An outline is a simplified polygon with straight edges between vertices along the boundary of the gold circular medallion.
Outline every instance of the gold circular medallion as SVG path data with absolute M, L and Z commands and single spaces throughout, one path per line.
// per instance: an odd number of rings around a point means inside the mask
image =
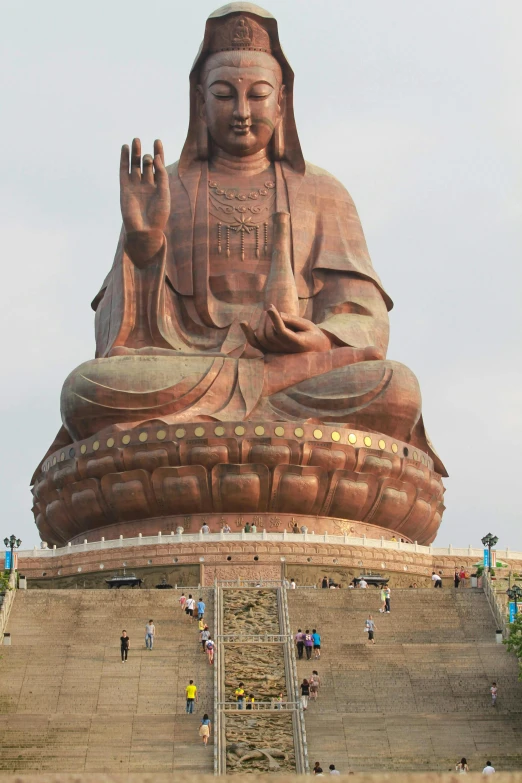
M 176 430 L 175 435 L 178 438 L 182 438 L 184 437 L 186 433 L 185 429 L 181 428 Z
M 339 432 L 335 431 L 334 430 L 331 434 L 331 439 L 336 442 L 337 442 L 340 440 L 341 436 Z
M 139 440 L 140 442 L 144 442 L 147 441 L 148 437 L 148 433 L 146 432 L 141 432 L 139 435 Z
M 369 436 L 365 436 L 364 439 L 364 444 L 368 447 L 370 447 L 372 445 L 372 441 L 370 437 Z
M 80 448 L 80 450 L 81 454 L 85 454 L 87 450 L 87 446 L 84 444 L 82 444 Z
M 224 435 L 225 431 L 225 428 L 222 426 L 217 426 L 214 431 L 214 432 L 216 436 L 220 436 Z
M 196 437 L 201 437 L 205 435 L 205 429 L 202 427 L 196 427 L 194 433 Z
M 381 439 L 380 439 L 378 443 L 380 449 L 385 449 L 386 445 L 385 441 Z
M 240 425 L 236 427 L 235 428 L 235 434 L 240 436 L 245 434 L 245 427 L 241 425 Z
M 113 437 L 112 439 L 112 437 L 107 440 L 106 445 L 109 448 L 113 447 L 115 442 Z
M 125 445 L 129 444 L 131 439 L 131 435 L 127 434 L 122 437 L 122 443 Z
M 97 451 L 98 450 L 100 446 L 100 442 L 97 440 L 93 442 L 92 447 L 93 451 Z
M 276 436 L 280 437 L 284 436 L 285 432 L 283 427 L 281 426 L 277 426 L 274 431 Z
M 315 429 L 313 433 L 315 439 L 321 439 L 323 435 L 322 431 L 319 429 Z
M 350 433 L 348 439 L 351 444 L 355 444 L 357 441 L 357 437 L 354 433 Z
M 159 440 L 163 440 L 165 439 L 167 434 L 166 430 L 159 430 L 156 434 L 156 438 Z
M 391 449 L 393 453 L 397 453 L 398 451 L 398 445 L 395 443 L 393 443 L 391 447 Z
M 304 435 L 304 431 L 303 428 L 299 427 L 297 427 L 294 431 L 295 436 L 297 437 L 301 437 Z
M 259 425 L 260 426 L 256 426 L 254 431 L 256 435 L 261 436 L 265 434 L 265 429 L 263 426 Z

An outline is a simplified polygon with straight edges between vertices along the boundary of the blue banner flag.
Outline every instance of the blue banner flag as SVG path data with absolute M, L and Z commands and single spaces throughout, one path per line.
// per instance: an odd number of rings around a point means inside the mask
M 509 604 L 509 621 L 510 623 L 514 622 L 517 611 L 516 603 L 514 601 L 510 601 Z
M 5 552 L 4 565 L 4 569 L 6 570 L 10 570 L 11 566 L 11 552 L 12 551 L 8 550 Z
M 489 567 L 490 563 L 489 562 L 489 550 L 488 548 L 484 548 L 484 559 L 483 563 L 485 568 Z

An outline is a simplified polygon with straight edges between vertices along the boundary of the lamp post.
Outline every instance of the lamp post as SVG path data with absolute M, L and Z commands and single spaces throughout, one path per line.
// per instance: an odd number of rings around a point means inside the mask
M 492 570 L 491 569 L 491 552 L 492 548 L 496 545 L 498 541 L 498 537 L 494 536 L 490 533 L 489 533 L 481 539 L 483 546 L 488 548 L 488 571 Z
M 10 568 L 10 574 L 14 573 L 14 549 L 19 548 L 22 542 L 19 538 L 18 540 L 13 534 L 8 539 L 7 536 L 4 540 L 4 544 L 6 548 L 10 548 L 11 555 Z

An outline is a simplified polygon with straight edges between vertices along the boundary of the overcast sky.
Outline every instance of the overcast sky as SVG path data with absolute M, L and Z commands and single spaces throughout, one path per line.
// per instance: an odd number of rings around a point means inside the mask
M 414 0 L 272 0 L 265 6 L 278 18 L 282 44 L 295 72 L 296 119 L 305 158 L 331 172 L 346 185 L 357 205 L 375 267 L 393 300 L 389 357 L 407 364 L 420 378 L 426 427 L 448 470 L 445 516 L 436 544 L 476 545 L 489 530 L 500 537 L 499 546 L 522 550 L 522 532 L 519 488 L 522 482 L 521 331 L 522 108 L 520 96 L 522 3 L 518 0 L 437 0 L 436 4 Z M 1 538 L 14 532 L 30 547 L 40 541 L 32 518 L 29 478 L 60 427 L 59 396 L 64 377 L 78 364 L 94 356 L 93 313 L 88 306 L 111 264 L 119 229 L 118 162 L 120 145 L 139 135 L 147 152 L 157 136 L 163 140 L 169 163 L 178 158 L 188 123 L 188 74 L 214 2 L 88 0 L 4 0 L 0 33 L 1 135 L 4 162 L 0 179 L 2 258 L 2 405 Z

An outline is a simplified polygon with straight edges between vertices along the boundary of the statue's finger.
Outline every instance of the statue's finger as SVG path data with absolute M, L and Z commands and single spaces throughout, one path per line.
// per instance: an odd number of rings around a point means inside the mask
M 255 333 L 247 322 L 240 322 L 240 326 L 247 340 L 253 347 L 263 350 L 263 348 L 258 339 Z
M 156 154 L 154 158 L 154 166 L 155 180 L 158 185 L 166 186 L 168 183 L 168 174 L 164 165 L 164 161 L 161 155 Z
M 285 324 L 279 313 L 275 307 L 272 304 L 267 311 L 267 315 L 270 320 L 272 327 L 277 334 L 282 336 L 286 334 L 286 329 Z
M 154 157 L 159 156 L 163 165 L 164 166 L 165 166 L 165 162 L 163 145 L 161 141 L 162 140 L 156 139 L 154 142 Z
M 143 181 L 149 184 L 154 184 L 153 160 L 151 155 L 145 155 L 143 158 L 143 173 L 142 177 Z
M 131 177 L 134 179 L 141 179 L 141 143 L 139 138 L 135 138 L 132 143 L 131 152 Z
M 282 320 L 286 327 L 300 331 L 308 331 L 314 327 L 313 323 L 306 319 L 298 316 L 290 315 L 285 313 L 281 313 Z
M 130 152 L 128 144 L 124 144 L 121 149 L 120 162 L 120 181 L 127 178 L 129 174 Z

